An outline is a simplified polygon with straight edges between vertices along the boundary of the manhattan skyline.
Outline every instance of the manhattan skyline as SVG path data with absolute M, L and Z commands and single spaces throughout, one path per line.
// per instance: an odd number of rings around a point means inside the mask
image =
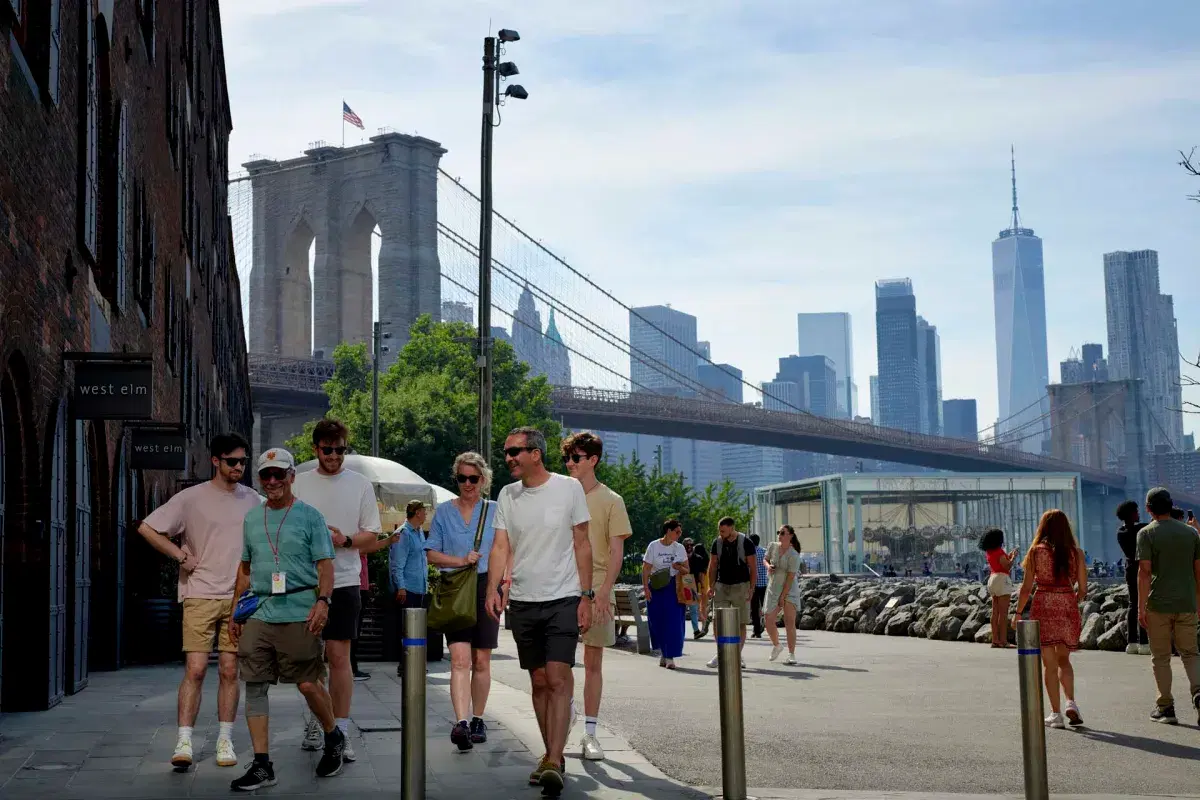
M 1105 341 L 1103 253 L 1121 250 L 1157 249 L 1163 293 L 1174 295 L 1181 348 L 1189 357 L 1200 351 L 1200 288 L 1194 280 L 1200 248 L 1200 208 L 1185 198 L 1200 186 L 1177 166 L 1177 151 L 1199 143 L 1200 111 L 1190 97 L 1200 71 L 1186 32 L 1200 19 L 1195 3 L 1163 2 L 1149 12 L 1116 2 L 1067 2 L 1049 10 L 1033 2 L 937 3 L 911 11 L 880 0 L 856 4 L 854 14 L 823 0 L 743 11 L 733 0 L 714 0 L 699 11 L 680 1 L 571 8 L 536 0 L 510 10 L 472 1 L 432 11 L 412 2 L 273 1 L 223 8 L 234 122 L 230 164 L 260 152 L 275 157 L 295 156 L 316 139 L 339 140 L 343 96 L 372 131 L 383 124 L 436 139 L 447 147 L 446 169 L 478 187 L 478 48 L 489 18 L 523 33 L 517 60 L 531 100 L 506 109 L 496 151 L 496 206 L 633 306 L 671 303 L 695 315 L 716 361 L 735 364 L 755 385 L 773 376 L 777 358 L 791 353 L 797 312 L 850 312 L 857 342 L 854 379 L 865 395 L 874 364 L 874 280 L 890 276 L 910 276 L 924 313 L 941 334 L 943 396 L 977 398 L 981 428 L 998 417 L 989 243 L 1007 203 L 1009 143 L 1021 152 L 1021 209 L 1045 240 L 1048 358 L 1057 365 L 1079 341 Z M 698 68 L 695 56 L 716 46 L 726 64 L 717 76 Z M 345 54 L 316 64 L 299 56 L 310 50 Z M 419 85 L 396 86 L 394 74 L 422 74 Z M 796 74 L 834 76 L 796 84 Z

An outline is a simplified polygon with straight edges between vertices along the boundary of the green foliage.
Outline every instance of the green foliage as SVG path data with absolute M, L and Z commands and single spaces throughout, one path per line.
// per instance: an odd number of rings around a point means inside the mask
M 450 470 L 454 457 L 465 451 L 477 449 L 478 383 L 472 344 L 475 328 L 464 323 L 436 323 L 427 314 L 416 321 L 395 363 L 380 376 L 379 401 L 380 433 L 380 456 L 403 464 L 431 482 L 455 491 Z M 551 469 L 561 469 L 561 426 L 551 418 L 550 388 L 544 377 L 528 377 L 528 365 L 517 360 L 515 352 L 508 342 L 498 341 L 494 344 L 493 383 L 494 388 L 492 449 L 488 459 L 497 475 L 496 485 L 504 485 L 507 473 L 501 449 L 508 430 L 529 424 L 545 432 L 548 444 L 547 460 Z M 357 452 L 368 452 L 371 439 L 371 368 L 366 344 L 341 344 L 333 351 L 334 377 L 324 385 L 330 397 L 330 416 L 341 420 L 351 431 L 351 444 Z M 301 462 L 315 457 L 311 445 L 311 432 L 315 421 L 306 425 L 303 433 L 285 443 Z

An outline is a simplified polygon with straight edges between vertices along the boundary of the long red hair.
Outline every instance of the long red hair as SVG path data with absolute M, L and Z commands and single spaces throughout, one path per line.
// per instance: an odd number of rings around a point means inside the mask
M 1079 548 L 1068 517 L 1061 509 L 1050 509 L 1043 514 L 1030 549 L 1022 563 L 1027 572 L 1033 569 L 1033 553 L 1038 546 L 1045 546 L 1050 550 L 1054 578 L 1059 581 L 1073 580 L 1072 566 Z

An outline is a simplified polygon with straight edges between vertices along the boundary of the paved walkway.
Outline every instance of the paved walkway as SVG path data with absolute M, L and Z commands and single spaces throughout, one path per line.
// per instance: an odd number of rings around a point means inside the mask
M 213 750 L 217 730 L 214 668 L 195 729 L 196 765 L 186 773 L 175 772 L 168 763 L 176 739 L 176 692 L 181 667 L 155 667 L 92 675 L 90 687 L 47 712 L 0 715 L 0 798 L 171 798 L 229 795 L 229 781 L 241 775 L 250 759 L 248 736 L 240 710 L 234 738 L 243 765 L 235 768 L 217 767 Z M 259 793 L 277 798 L 340 795 L 399 795 L 401 687 L 393 664 L 370 664 L 372 679 L 355 684 L 353 744 L 359 758 L 335 778 L 319 780 L 313 775 L 318 754 L 300 750 L 303 733 L 302 702 L 292 687 L 272 687 L 272 754 L 279 785 Z M 538 797 L 538 789 L 527 786 L 527 776 L 541 754 L 540 737 L 527 694 L 498 682 L 494 687 L 488 709 L 489 742 L 461 755 L 450 743 L 448 735 L 453 714 L 448 695 L 448 662 L 431 663 L 428 694 L 427 797 L 433 800 L 450 800 L 470 793 L 490 799 Z M 576 757 L 568 760 L 568 797 L 603 800 L 650 797 L 670 800 L 705 797 L 668 779 L 619 737 L 604 730 L 600 737 L 609 758 L 603 763 L 584 763 Z

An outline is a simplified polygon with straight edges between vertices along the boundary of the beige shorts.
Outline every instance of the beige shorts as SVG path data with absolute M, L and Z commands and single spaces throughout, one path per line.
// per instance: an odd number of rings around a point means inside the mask
M 268 623 L 252 617 L 244 626 L 239 641 L 239 677 L 243 682 L 286 683 L 296 684 L 321 681 L 326 675 L 322 638 L 308 631 L 306 622 Z
M 987 584 L 987 589 L 990 596 L 994 597 L 1011 595 L 1014 587 L 1010 577 L 1007 573 L 993 573 L 989 578 Z
M 610 614 L 604 622 L 598 625 L 593 622 L 587 631 L 580 635 L 580 640 L 585 646 L 598 647 L 613 647 L 616 642 L 616 629 L 614 616 L 615 612 L 615 589 L 611 591 L 610 604 Z
M 713 608 L 730 607 L 735 607 L 739 609 L 740 625 L 745 626 L 749 624 L 751 619 L 749 596 L 752 585 L 748 582 L 733 585 L 717 582 Z
M 191 652 L 210 653 L 214 651 L 214 641 L 218 652 L 236 653 L 238 649 L 231 639 L 228 630 L 227 623 L 232 610 L 233 598 L 225 599 L 197 598 L 188 598 L 183 601 L 182 622 L 182 652 Z

